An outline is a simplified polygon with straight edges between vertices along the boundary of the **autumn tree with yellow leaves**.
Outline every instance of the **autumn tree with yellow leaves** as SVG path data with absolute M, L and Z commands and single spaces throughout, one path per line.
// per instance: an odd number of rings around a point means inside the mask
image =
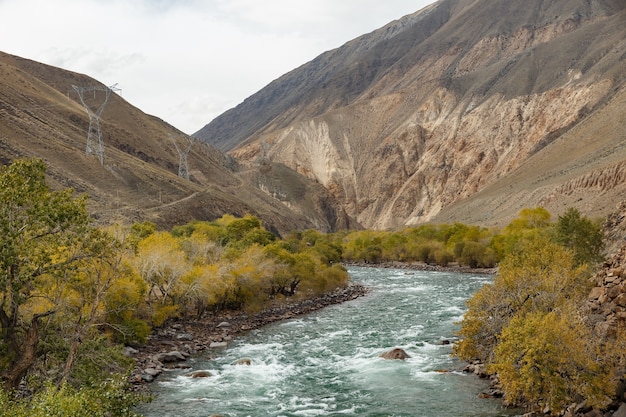
M 504 256 L 494 281 L 480 289 L 468 302 L 468 309 L 462 322 L 454 352 L 462 359 L 482 361 L 490 372 L 498 375 L 508 403 L 526 405 L 530 408 L 558 413 L 569 404 L 586 400 L 588 405 L 600 408 L 608 404 L 614 389 L 610 383 L 617 364 L 606 349 L 611 347 L 594 337 L 584 311 L 584 302 L 592 285 L 588 265 L 580 260 L 597 260 L 600 247 L 596 242 L 592 248 L 578 248 L 578 252 L 562 242 L 569 242 L 568 233 L 579 233 L 575 223 L 580 217 L 571 213 L 567 217 L 568 226 L 549 223 L 549 212 L 539 208 L 525 210 L 500 234 L 494 238 L 495 246 Z M 582 219 L 581 224 L 588 234 L 600 234 L 599 226 L 591 227 L 591 222 Z M 590 236 L 591 241 L 597 242 L 594 236 Z M 586 257 L 576 256 L 583 252 Z

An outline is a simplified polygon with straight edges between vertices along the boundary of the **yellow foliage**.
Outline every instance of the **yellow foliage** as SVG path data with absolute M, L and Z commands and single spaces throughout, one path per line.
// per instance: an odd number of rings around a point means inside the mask
M 173 318 L 178 316 L 179 309 L 179 305 L 157 305 L 155 308 L 154 313 L 152 317 L 152 324 L 157 327 L 161 326 L 167 319 Z
M 535 312 L 547 312 L 570 300 L 581 300 L 588 293 L 589 285 L 583 270 L 575 267 L 572 254 L 562 247 L 543 239 L 535 239 L 526 243 L 521 252 L 509 256 L 500 264 L 499 273 L 495 278 L 493 284 L 484 286 L 468 302 L 468 309 L 459 332 L 462 339 L 455 347 L 455 353 L 460 357 L 466 359 L 476 358 L 489 362 L 493 356 L 493 350 L 497 341 L 497 336 L 514 316 Z
M 138 248 L 137 268 L 141 276 L 149 285 L 149 296 L 159 299 L 163 305 L 166 303 L 181 277 L 189 271 L 191 267 L 185 258 L 185 254 L 180 248 L 179 241 L 170 234 L 166 232 L 155 232 L 139 243 Z
M 462 340 L 454 346 L 454 353 L 464 359 L 478 358 L 488 365 L 490 372 L 498 373 L 509 403 L 527 402 L 540 408 L 547 407 L 556 412 L 569 403 L 586 399 L 590 405 L 602 406 L 607 404 L 611 381 L 608 362 L 597 360 L 602 357 L 589 328 L 584 325 L 576 308 L 585 300 L 590 284 L 584 268 L 576 268 L 572 252 L 544 238 L 537 237 L 523 243 L 521 251 L 509 255 L 500 265 L 499 273 L 492 284 L 484 286 L 468 302 L 468 308 L 459 332 Z
M 125 320 L 130 320 L 144 302 L 147 289 L 147 285 L 140 277 L 130 274 L 126 274 L 115 281 L 105 298 L 105 303 L 108 314 L 118 316 Z
M 497 373 L 505 391 L 507 400 L 512 403 L 517 403 L 521 398 L 542 409 L 547 406 L 556 413 L 572 402 L 578 402 L 583 397 L 591 407 L 605 407 L 609 402 L 612 389 L 611 376 L 596 359 L 598 351 L 588 330 L 579 320 L 574 310 L 569 307 L 567 315 L 560 311 L 534 312 L 514 317 L 509 324 L 502 332 L 499 342 L 495 349 L 495 359 L 489 370 Z

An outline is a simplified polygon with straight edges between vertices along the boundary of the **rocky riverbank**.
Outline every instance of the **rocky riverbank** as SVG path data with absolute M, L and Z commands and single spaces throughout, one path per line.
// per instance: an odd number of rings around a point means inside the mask
M 136 364 L 129 380 L 139 389 L 145 384 L 153 381 L 166 369 L 185 369 L 190 367 L 186 363 L 187 358 L 197 354 L 211 354 L 214 350 L 226 347 L 237 336 L 244 332 L 259 328 L 270 323 L 288 319 L 315 311 L 330 305 L 342 303 L 365 295 L 369 290 L 360 284 L 352 283 L 346 287 L 339 289 L 331 293 L 305 300 L 276 303 L 257 313 L 231 312 L 208 316 L 199 320 L 186 320 L 172 321 L 158 329 L 149 337 L 145 345 L 137 348 L 125 347 L 125 353 L 135 359 Z M 209 375 L 190 375 L 190 377 L 200 377 Z
M 400 269 L 426 271 L 445 272 L 471 273 L 478 274 L 494 275 L 498 272 L 498 267 L 490 268 L 473 268 L 466 266 L 459 265 L 458 263 L 451 263 L 446 266 L 435 265 L 422 262 L 412 262 L 388 261 L 387 262 L 373 263 L 356 262 L 346 263 L 346 265 L 353 266 Z

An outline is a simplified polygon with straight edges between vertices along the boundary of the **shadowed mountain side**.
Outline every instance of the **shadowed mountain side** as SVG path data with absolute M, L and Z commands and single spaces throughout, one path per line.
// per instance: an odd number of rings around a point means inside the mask
M 367 227 L 385 229 L 432 221 L 442 209 L 464 200 L 520 168 L 532 156 L 606 106 L 626 82 L 626 3 L 615 0 L 560 0 L 548 2 L 540 0 L 443 0 L 324 54 L 279 79 L 200 130 L 196 135 L 246 161 L 259 157 L 263 145 L 272 161 L 280 162 L 324 185 L 342 204 L 348 214 Z M 582 200 L 574 203 L 589 215 L 600 214 L 597 206 Z M 584 147 L 594 137 L 578 136 L 570 140 Z M 490 222 L 501 222 L 509 214 L 492 211 Z M 565 187 L 568 177 L 556 177 L 554 182 Z M 586 189 L 586 197 L 597 198 L 593 189 Z M 624 112 L 616 104 L 606 111 Z M 618 131 L 624 125 L 613 125 Z M 590 164 L 588 175 L 594 175 Z
M 282 234 L 295 229 L 316 228 L 327 232 L 351 223 L 344 218 L 340 206 L 337 214 L 327 207 L 325 213 L 317 213 L 309 201 L 289 200 L 288 205 L 253 186 L 237 175 L 239 164 L 232 158 L 197 140 L 190 142 L 182 133 L 158 118 L 147 115 L 128 103 L 119 94 L 111 93 L 101 118 L 101 128 L 104 147 L 104 162 L 101 166 L 97 155 L 86 155 L 87 133 L 89 129 L 89 117 L 72 85 L 101 88 L 85 92 L 85 99 L 94 110 L 105 100 L 103 85 L 89 77 L 0 52 L 0 163 L 5 164 L 18 157 L 41 157 L 48 166 L 49 182 L 53 188 L 71 187 L 90 196 L 89 209 L 100 222 L 149 220 L 166 227 L 194 220 L 212 220 L 226 213 L 238 215 L 252 214 L 261 218 L 268 229 Z M 189 180 L 179 176 L 180 155 L 174 144 L 175 139 L 183 153 L 191 143 L 187 157 Z M 319 187 L 309 180 L 302 179 L 311 195 L 315 195 Z M 321 199 L 328 197 L 323 189 Z

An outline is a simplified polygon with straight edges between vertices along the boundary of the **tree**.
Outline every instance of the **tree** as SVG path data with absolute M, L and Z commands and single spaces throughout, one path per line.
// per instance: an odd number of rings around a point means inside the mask
M 97 337 L 98 327 L 106 323 L 106 310 L 105 306 L 106 296 L 113 285 L 115 285 L 121 276 L 122 252 L 122 245 L 102 230 L 93 229 L 87 232 L 83 247 L 75 248 L 82 258 L 73 269 L 66 274 L 68 279 L 63 291 L 59 295 L 66 300 L 57 309 L 64 314 L 61 326 L 69 342 L 67 358 L 59 381 L 59 385 L 68 381 L 78 354 L 84 340 L 87 340 L 90 333 Z
M 556 242 L 573 251 L 576 264 L 581 265 L 587 263 L 592 265 L 602 261 L 603 257 L 602 252 L 604 247 L 601 223 L 592 221 L 588 218 L 583 216 L 576 208 L 569 208 L 564 214 L 560 216 L 556 228 Z
M 186 262 L 185 253 L 181 250 L 179 241 L 168 232 L 155 232 L 139 243 L 138 248 L 138 257 L 137 266 L 140 274 L 149 286 L 148 297 L 159 300 L 163 306 L 172 298 L 172 293 L 182 276 L 190 270 L 191 266 Z
M 497 373 L 505 391 L 508 402 L 516 403 L 521 399 L 540 409 L 547 407 L 555 413 L 583 397 L 589 405 L 600 408 L 609 404 L 612 393 L 611 372 L 603 366 L 596 341 L 573 307 L 565 305 L 558 309 L 548 312 L 539 311 L 516 316 L 502 332 L 500 341 L 495 350 L 495 359 L 489 369 Z
M 541 237 L 547 236 L 550 225 L 551 214 L 543 208 L 538 207 L 534 209 L 525 209 L 521 210 L 517 218 L 513 219 L 501 232 L 492 238 L 491 245 L 496 254 L 498 259 L 503 259 L 509 254 L 519 253 L 521 249 L 520 246 L 525 244 L 525 242 Z
M 537 238 L 526 242 L 520 248 L 520 252 L 510 255 L 501 262 L 498 275 L 492 284 L 484 286 L 468 301 L 468 310 L 465 316 L 459 333 L 462 338 L 455 347 L 455 353 L 463 359 L 479 359 L 486 363 L 492 362 L 499 335 L 513 317 L 529 313 L 550 311 L 570 299 L 581 300 L 590 290 L 587 276 L 579 269 L 575 267 L 571 252 L 545 238 Z
M 37 289 L 43 279 L 53 278 L 63 280 L 69 271 L 90 254 L 75 251 L 70 248 L 88 246 L 80 243 L 85 241 L 89 227 L 89 218 L 85 206 L 85 198 L 73 198 L 72 190 L 50 191 L 45 181 L 45 166 L 41 160 L 16 160 L 10 165 L 0 168 L 0 349 L 5 359 L 1 365 L 1 373 L 5 388 L 10 391 L 16 388 L 36 360 L 42 319 L 56 313 L 56 306 L 51 302 L 33 303 L 33 298 L 39 296 Z M 32 308 L 36 303 L 38 308 Z

